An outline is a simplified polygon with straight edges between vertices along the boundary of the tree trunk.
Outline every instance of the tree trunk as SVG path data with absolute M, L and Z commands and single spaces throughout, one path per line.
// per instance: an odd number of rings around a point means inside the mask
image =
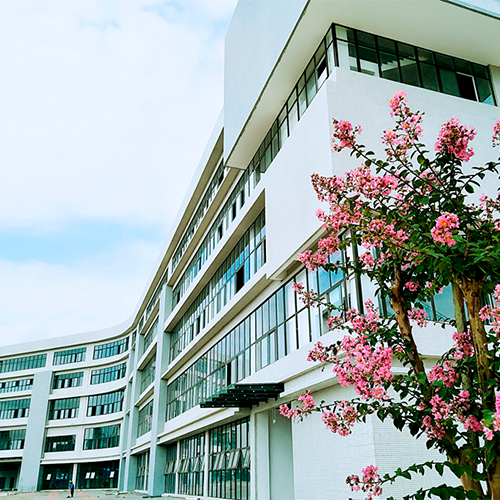
M 467 321 L 465 311 L 464 299 L 463 294 L 456 282 L 452 282 L 452 292 L 455 318 L 457 333 L 461 334 L 465 332 L 467 328 Z M 483 489 L 480 482 L 474 480 L 465 473 L 460 478 L 463 486 L 466 491 L 473 490 L 477 491 L 481 499 L 484 495 Z M 469 465 L 473 470 L 477 471 L 477 466 L 470 457 L 470 450 L 462 448 L 458 450 L 459 455 L 457 460 L 460 465 Z M 479 447 L 479 441 L 476 433 L 469 431 L 467 434 L 467 442 L 475 448 Z M 462 385 L 464 390 L 469 390 L 471 384 L 470 373 L 462 373 Z M 453 461 L 450 456 L 450 461 Z
M 403 293 L 403 286 L 401 274 L 401 267 L 395 263 L 394 268 L 395 277 L 394 282 L 391 288 L 390 299 L 391 306 L 394 312 L 401 334 L 407 345 L 407 352 L 416 374 L 421 373 L 425 373 L 425 369 L 412 334 L 412 328 L 408 316 Z
M 478 374 L 478 378 L 482 394 L 482 405 L 484 409 L 495 410 L 495 400 L 493 391 L 489 391 L 489 385 L 492 377 L 487 350 L 487 335 L 482 321 L 479 316 L 479 312 L 481 308 L 481 293 L 486 277 L 480 280 L 476 279 L 470 279 L 460 276 L 456 281 L 462 292 L 466 303 L 474 350 L 474 354 L 476 362 Z

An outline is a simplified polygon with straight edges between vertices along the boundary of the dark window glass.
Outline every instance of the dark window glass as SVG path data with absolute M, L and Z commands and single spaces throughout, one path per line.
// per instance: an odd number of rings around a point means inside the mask
M 452 71 L 443 68 L 439 68 L 439 73 L 442 85 L 442 89 L 444 93 L 456 96 L 460 96 L 460 91 L 458 86 L 457 75 Z
M 457 73 L 456 78 L 457 76 L 457 83 L 460 97 L 475 101 L 477 100 L 476 94 L 474 86 L 473 77 L 468 75 Z
M 434 65 L 428 64 L 420 61 L 420 68 L 422 79 L 422 86 L 427 89 L 437 91 L 439 91 L 439 85 L 436 68 Z

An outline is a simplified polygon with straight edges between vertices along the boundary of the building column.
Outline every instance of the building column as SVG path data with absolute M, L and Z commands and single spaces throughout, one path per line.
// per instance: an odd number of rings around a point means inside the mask
M 39 489 L 40 467 L 40 462 L 42 457 L 47 415 L 47 405 L 52 379 L 52 371 L 48 370 L 34 374 L 34 381 L 31 393 L 31 397 L 25 442 L 18 486 L 18 492 L 25 492 L 35 491 Z
M 164 331 L 165 316 L 169 302 L 171 305 L 171 287 L 165 286 L 160 295 L 159 312 L 159 324 L 157 337 L 156 354 L 156 364 L 154 386 L 154 392 L 150 452 L 148 494 L 156 496 L 164 493 L 164 469 L 166 461 L 166 446 L 161 445 L 157 445 L 157 435 L 162 432 L 165 424 L 165 419 L 167 392 L 167 382 L 161 378 L 168 365 L 168 350 L 169 346 Z
M 270 484 L 269 443 L 269 423 L 268 412 L 255 413 L 250 417 L 251 426 L 250 440 L 251 460 L 251 500 L 270 500 Z
M 120 470 L 120 482 L 123 491 L 131 491 L 135 490 L 136 463 L 136 459 L 131 456 L 130 450 L 135 443 L 136 435 L 136 430 L 138 415 L 138 409 L 134 406 L 138 396 L 137 392 L 140 386 L 140 381 L 137 380 L 137 366 L 142 346 L 141 343 L 143 338 L 137 331 L 134 355 L 129 357 L 129 362 L 131 363 L 130 370 L 127 374 L 128 381 L 132 372 L 133 376 L 132 381 L 127 383 L 127 388 L 128 394 L 125 394 L 125 399 L 129 407 L 124 411 L 129 412 L 128 419 L 128 427 L 122 441 L 123 444 L 121 450 L 126 450 L 125 461 L 124 471 Z

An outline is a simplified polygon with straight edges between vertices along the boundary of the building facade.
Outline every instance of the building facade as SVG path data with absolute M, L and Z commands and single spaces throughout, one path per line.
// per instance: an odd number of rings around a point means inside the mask
M 316 400 L 351 397 L 349 389 L 339 387 L 333 374 L 306 361 L 308 351 L 320 336 L 324 344 L 340 337 L 326 328 L 327 309 L 306 309 L 293 293 L 292 281 L 302 281 L 335 304 L 356 307 L 369 297 L 376 301 L 373 284 L 359 277 L 304 270 L 295 256 L 315 245 L 322 232 L 314 212 L 320 207 L 310 184 L 310 174 L 338 175 L 358 165 L 347 153 L 331 154 L 332 118 L 347 119 L 363 127 L 363 143 L 378 146 L 383 129 L 391 126 L 387 103 L 396 90 L 406 90 L 412 108 L 425 111 L 424 137 L 431 145 L 442 123 L 454 115 L 480 131 L 474 143 L 477 164 L 490 159 L 490 130 L 499 116 L 497 105 L 500 93 L 500 11 L 493 2 L 318 0 L 239 0 L 226 37 L 225 74 L 225 103 L 188 193 L 147 288 L 130 320 L 112 329 L 2 348 L 0 359 L 0 489 L 25 491 L 65 488 L 71 478 L 78 489 L 105 488 L 170 495 L 174 498 L 226 498 L 246 500 L 330 500 L 350 497 L 345 477 L 372 463 L 383 472 L 434 456 L 422 444 L 375 419 L 359 426 L 346 439 L 330 433 L 315 415 L 298 424 L 281 417 L 276 409 L 311 387 Z M 450 346 L 451 329 L 437 324 L 418 333 L 428 362 Z M 446 292 L 428 305 L 431 318 L 440 322 L 451 316 L 452 305 Z M 401 497 L 407 485 L 396 483 L 386 493 Z M 418 486 L 431 485 L 436 478 L 427 475 Z

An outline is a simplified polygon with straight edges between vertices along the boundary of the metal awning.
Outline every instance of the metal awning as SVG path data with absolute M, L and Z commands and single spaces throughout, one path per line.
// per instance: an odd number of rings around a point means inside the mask
M 200 404 L 200 408 L 246 407 L 251 407 L 271 398 L 276 399 L 284 389 L 284 383 L 271 383 L 269 384 L 237 384 L 231 385 L 212 396 L 208 398 Z

